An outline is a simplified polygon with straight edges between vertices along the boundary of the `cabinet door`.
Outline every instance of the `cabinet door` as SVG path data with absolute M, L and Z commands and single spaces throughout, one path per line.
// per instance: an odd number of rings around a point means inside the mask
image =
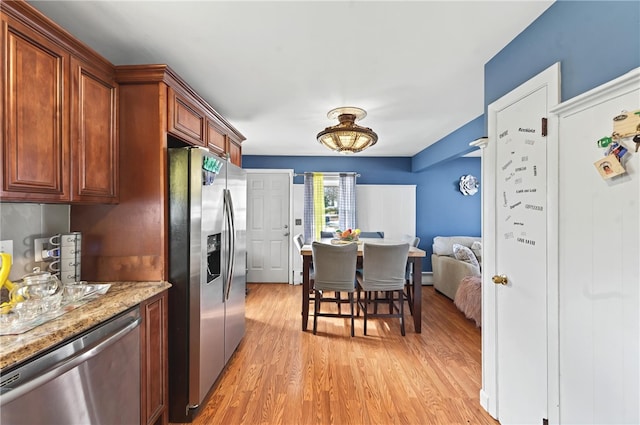
M 62 49 L 18 22 L 3 15 L 3 44 L 2 71 L 4 116 L 2 120 L 3 130 L 3 165 L 1 194 L 3 200 L 61 202 L 69 200 L 69 130 L 68 97 L 68 77 L 69 55 Z
M 168 386 L 168 363 L 167 359 L 168 347 L 167 343 L 168 333 L 167 291 L 164 292 L 144 302 L 141 306 L 141 311 L 143 315 L 143 323 L 141 337 L 141 424 L 167 424 L 168 420 L 167 402 Z
M 228 146 L 230 158 L 231 162 L 236 165 L 240 167 L 241 167 L 241 146 L 233 141 L 234 140 L 229 140 Z
M 207 145 L 210 150 L 211 151 L 221 156 L 226 156 L 227 151 L 226 140 L 226 136 L 219 131 L 212 121 L 207 120 Z
M 173 88 L 168 87 L 168 132 L 186 141 L 195 145 L 202 146 L 206 145 L 204 135 L 206 118 L 204 113 L 200 108 L 196 107 L 195 103 L 182 94 L 176 92 Z
M 118 203 L 118 140 L 116 120 L 117 88 L 113 74 L 93 68 L 71 57 L 72 79 L 71 141 L 72 187 L 72 202 Z

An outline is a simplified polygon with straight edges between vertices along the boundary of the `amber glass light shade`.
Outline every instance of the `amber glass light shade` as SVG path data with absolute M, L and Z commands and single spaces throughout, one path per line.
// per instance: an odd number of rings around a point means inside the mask
M 328 118 L 338 118 L 339 124 L 329 127 L 317 134 L 317 141 L 332 151 L 347 154 L 358 153 L 376 144 L 378 137 L 376 133 L 369 128 L 359 126 L 354 122 L 358 119 L 364 118 L 366 112 L 360 108 L 349 107 L 337 108 L 328 113 Z

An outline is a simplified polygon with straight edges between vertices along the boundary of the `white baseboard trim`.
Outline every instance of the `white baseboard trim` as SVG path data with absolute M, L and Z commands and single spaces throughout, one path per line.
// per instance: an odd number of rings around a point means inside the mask
M 422 285 L 425 286 L 432 286 L 433 284 L 433 273 L 431 272 L 422 272 Z
M 493 418 L 497 420 L 497 416 L 495 411 L 492 411 L 492 410 L 489 405 L 489 394 L 483 389 L 481 389 L 479 393 L 479 399 L 481 407 L 490 414 Z

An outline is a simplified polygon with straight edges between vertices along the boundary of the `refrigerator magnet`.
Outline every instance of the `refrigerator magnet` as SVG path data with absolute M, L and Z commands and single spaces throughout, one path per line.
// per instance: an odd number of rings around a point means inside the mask
M 602 178 L 606 180 L 621 174 L 625 173 L 625 169 L 623 167 L 615 154 L 611 154 L 595 162 L 594 165 L 597 169 Z

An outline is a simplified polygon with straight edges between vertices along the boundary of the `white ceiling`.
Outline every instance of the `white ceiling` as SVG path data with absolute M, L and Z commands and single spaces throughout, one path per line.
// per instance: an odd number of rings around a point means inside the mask
M 324 128 L 338 123 L 325 117 L 329 110 L 341 106 L 356 106 L 366 109 L 369 115 L 358 124 L 371 128 L 379 134 L 378 144 L 361 154 L 367 156 L 412 156 L 483 113 L 484 64 L 496 54 L 552 4 L 552 0 L 517 1 L 235 1 L 28 1 L 35 7 L 116 65 L 127 64 L 166 63 L 172 68 L 248 139 L 243 144 L 243 155 L 337 155 L 318 145 L 314 136 Z

